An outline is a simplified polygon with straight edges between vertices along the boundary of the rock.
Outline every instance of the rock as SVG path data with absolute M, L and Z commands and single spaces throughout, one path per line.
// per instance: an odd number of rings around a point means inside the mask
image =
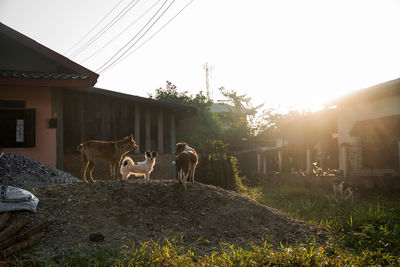
M 99 242 L 104 241 L 105 237 L 100 233 L 92 233 L 91 235 L 90 233 L 89 239 L 90 241 L 95 242 Z
M 22 155 L 9 153 L 5 153 L 0 159 L 0 170 L 1 184 L 9 185 L 22 188 L 28 190 L 32 188 L 77 182 L 79 179 L 70 174 L 39 162 L 35 160 Z

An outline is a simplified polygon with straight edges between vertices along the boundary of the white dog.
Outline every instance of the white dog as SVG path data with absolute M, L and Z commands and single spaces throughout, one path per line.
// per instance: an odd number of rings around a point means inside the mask
M 129 157 L 125 157 L 122 163 L 120 170 L 123 179 L 127 180 L 130 175 L 133 174 L 139 174 L 144 175 L 145 179 L 149 181 L 150 175 L 150 174 L 153 170 L 158 152 L 154 151 L 153 152 L 147 151 L 145 154 L 145 161 L 139 162 L 135 162 Z

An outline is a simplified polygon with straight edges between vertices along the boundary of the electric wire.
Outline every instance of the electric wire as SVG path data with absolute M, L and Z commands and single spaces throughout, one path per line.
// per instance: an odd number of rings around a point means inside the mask
M 187 4 L 175 15 L 168 21 L 158 30 L 142 43 L 136 48 L 127 55 L 119 60 L 120 61 L 116 62 L 103 70 L 102 71 L 103 74 L 105 71 L 110 69 L 116 65 L 120 63 L 131 55 L 144 45 L 146 43 L 149 41 L 157 34 L 163 29 L 173 20 L 182 12 L 186 9 L 186 7 L 190 5 L 194 0 L 192 0 Z
M 100 67 L 95 71 L 102 73 L 101 69 L 108 69 L 107 64 L 111 61 L 116 57 L 117 57 L 119 53 L 123 50 L 141 33 L 147 26 L 157 15 L 168 1 L 169 0 L 165 0 L 163 4 L 161 6 L 156 12 L 150 19 L 134 37 L 130 40 L 120 49 L 106 62 Z M 175 1 L 176 0 L 173 0 L 169 5 L 156 20 L 152 24 L 141 36 L 140 38 L 116 59 L 109 65 L 112 65 L 124 55 L 132 48 L 132 46 L 136 44 L 154 25 L 165 13 L 171 6 Z
M 126 27 L 126 28 L 113 38 L 100 48 L 90 55 L 80 62 L 83 63 L 90 59 L 101 51 L 107 46 L 124 33 L 138 21 L 143 17 L 161 1 L 162 0 L 159 0 L 156 2 L 149 8 L 140 16 Z
M 123 8 L 113 19 L 98 32 L 89 40 L 79 49 L 72 54 L 71 57 L 73 58 L 75 57 L 85 50 L 103 35 L 117 22 L 125 16 L 140 0 L 132 0 L 128 5 Z
M 98 27 L 112 12 L 121 4 L 123 0 L 120 0 L 100 21 L 93 27 L 78 41 L 70 48 L 64 53 L 67 54 L 73 49 L 87 37 L 90 33 L 94 31 L 94 29 Z
M 113 26 L 129 12 L 140 0 L 132 0 L 117 16 L 113 18 L 114 19 L 110 22 L 101 30 L 95 35 L 79 49 L 74 53 L 70 57 L 74 58 L 78 55 L 85 50 L 97 40 Z

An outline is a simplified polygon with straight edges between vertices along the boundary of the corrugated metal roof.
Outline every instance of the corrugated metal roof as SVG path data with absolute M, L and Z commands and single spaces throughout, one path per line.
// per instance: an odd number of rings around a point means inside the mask
M 0 70 L 0 77 L 9 78 L 16 78 L 37 79 L 60 79 L 85 80 L 89 78 L 89 76 L 88 75 L 78 74 L 60 73 L 38 72 L 17 71 L 11 70 Z

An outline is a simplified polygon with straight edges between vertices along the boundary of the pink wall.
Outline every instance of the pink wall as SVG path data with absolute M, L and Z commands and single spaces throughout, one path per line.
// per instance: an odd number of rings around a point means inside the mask
M 36 143 L 35 147 L 25 148 L 3 148 L 3 152 L 10 153 L 21 154 L 39 161 L 50 166 L 55 167 L 56 165 L 56 129 L 47 129 L 47 121 L 51 116 L 52 103 L 51 102 L 51 87 L 34 87 L 12 86 L 0 86 L 0 99 L 5 100 L 22 100 L 26 102 L 26 108 L 36 108 Z

